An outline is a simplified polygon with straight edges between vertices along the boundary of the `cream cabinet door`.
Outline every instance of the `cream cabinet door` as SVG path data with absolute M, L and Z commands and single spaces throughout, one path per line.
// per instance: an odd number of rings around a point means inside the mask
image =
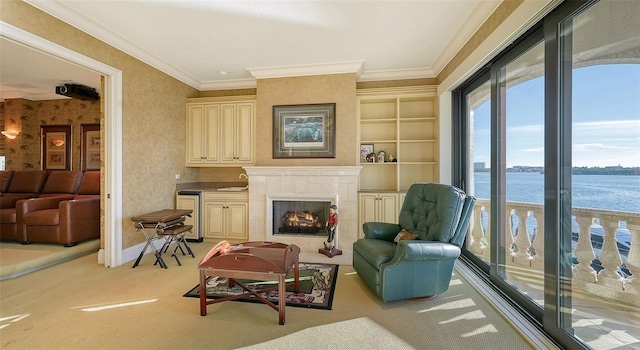
M 199 236 L 200 225 L 198 224 L 200 219 L 198 210 L 199 208 L 199 196 L 182 196 L 178 195 L 176 199 L 176 208 L 181 209 L 192 210 L 192 215 L 185 218 L 184 224 L 193 226 L 192 230 L 185 233 L 185 238 L 191 240 L 197 240 Z
M 235 136 L 236 140 L 235 144 L 236 150 L 236 159 L 238 163 L 254 163 L 254 108 L 255 104 L 252 102 L 247 103 L 237 103 L 236 119 L 237 127 Z
M 248 205 L 245 203 L 227 203 L 226 209 L 227 229 L 225 236 L 230 239 L 239 239 L 246 240 L 248 237 Z
M 359 193 L 359 237 L 363 237 L 362 225 L 366 222 L 377 222 L 398 223 L 398 195 L 395 193 Z
M 186 165 L 198 165 L 218 162 L 219 157 L 218 134 L 218 129 L 220 114 L 219 106 L 215 105 L 190 105 L 187 109 L 187 133 L 186 138 L 187 142 L 186 147 L 187 152 L 186 159 Z
M 380 194 L 378 202 L 379 206 L 379 213 L 378 220 L 379 222 L 394 223 L 398 223 L 398 194 Z
M 205 201 L 204 204 L 203 218 L 204 220 L 204 232 L 203 236 L 207 238 L 225 239 L 225 202 L 219 202 Z
M 221 156 L 221 162 L 226 163 L 236 163 L 236 152 L 235 148 L 236 139 L 235 135 L 237 131 L 236 118 L 236 113 L 237 107 L 235 103 L 233 104 L 225 104 L 221 105 Z

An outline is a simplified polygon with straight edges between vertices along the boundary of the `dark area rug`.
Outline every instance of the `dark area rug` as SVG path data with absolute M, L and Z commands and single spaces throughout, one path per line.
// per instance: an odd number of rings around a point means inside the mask
M 331 310 L 339 265 L 301 262 L 299 266 L 300 270 L 300 293 L 294 293 L 293 280 L 293 271 L 287 275 L 286 306 Z M 237 285 L 229 289 L 227 278 L 211 276 L 207 278 L 206 287 L 207 298 L 216 299 L 241 294 L 245 291 Z M 278 289 L 259 293 L 260 290 L 269 289 L 277 286 L 277 282 L 254 281 L 237 279 L 250 289 L 257 292 L 263 297 L 278 305 Z M 183 296 L 199 298 L 199 283 Z M 249 295 L 234 301 L 261 303 L 256 297 Z

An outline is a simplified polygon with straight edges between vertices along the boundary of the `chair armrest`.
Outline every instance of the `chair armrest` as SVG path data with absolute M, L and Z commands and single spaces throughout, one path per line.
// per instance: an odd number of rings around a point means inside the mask
M 377 222 L 365 222 L 363 225 L 364 238 L 371 239 L 377 239 L 392 242 L 397 234 L 401 231 L 401 227 L 397 224 Z
M 59 207 L 60 223 L 61 227 L 59 240 L 61 244 L 71 244 L 83 241 L 90 238 L 96 238 L 100 236 L 100 197 L 94 197 L 92 198 L 85 198 L 62 201 Z
M 31 212 L 40 210 L 51 209 L 58 209 L 60 202 L 68 200 L 73 199 L 73 194 L 68 196 L 61 196 L 49 197 L 35 198 L 23 200 L 18 201 L 16 205 L 17 212 L 21 215 Z
M 453 244 L 434 241 L 405 240 L 399 242 L 394 259 L 399 258 L 402 260 L 422 261 L 427 260 L 444 260 L 457 259 L 461 253 L 461 249 L 457 246 Z

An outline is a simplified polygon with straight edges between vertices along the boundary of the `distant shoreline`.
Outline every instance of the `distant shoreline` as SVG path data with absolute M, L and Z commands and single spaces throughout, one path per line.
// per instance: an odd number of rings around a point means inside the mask
M 640 167 L 607 166 L 609 167 L 572 167 L 572 175 L 607 175 L 640 176 Z M 544 174 L 544 167 L 526 166 L 515 166 L 505 170 L 509 173 L 537 173 Z M 490 172 L 491 168 L 475 168 L 474 172 Z

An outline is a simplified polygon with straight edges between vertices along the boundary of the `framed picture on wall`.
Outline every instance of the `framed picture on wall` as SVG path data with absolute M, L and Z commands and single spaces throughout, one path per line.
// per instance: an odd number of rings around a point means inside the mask
M 72 125 L 41 125 L 42 151 L 42 170 L 71 170 L 71 135 Z
M 101 161 L 100 150 L 101 143 L 100 124 L 81 124 L 81 170 L 100 170 Z
M 289 105 L 273 106 L 273 158 L 335 158 L 335 136 L 336 132 L 335 109 L 335 103 L 325 104 Z

